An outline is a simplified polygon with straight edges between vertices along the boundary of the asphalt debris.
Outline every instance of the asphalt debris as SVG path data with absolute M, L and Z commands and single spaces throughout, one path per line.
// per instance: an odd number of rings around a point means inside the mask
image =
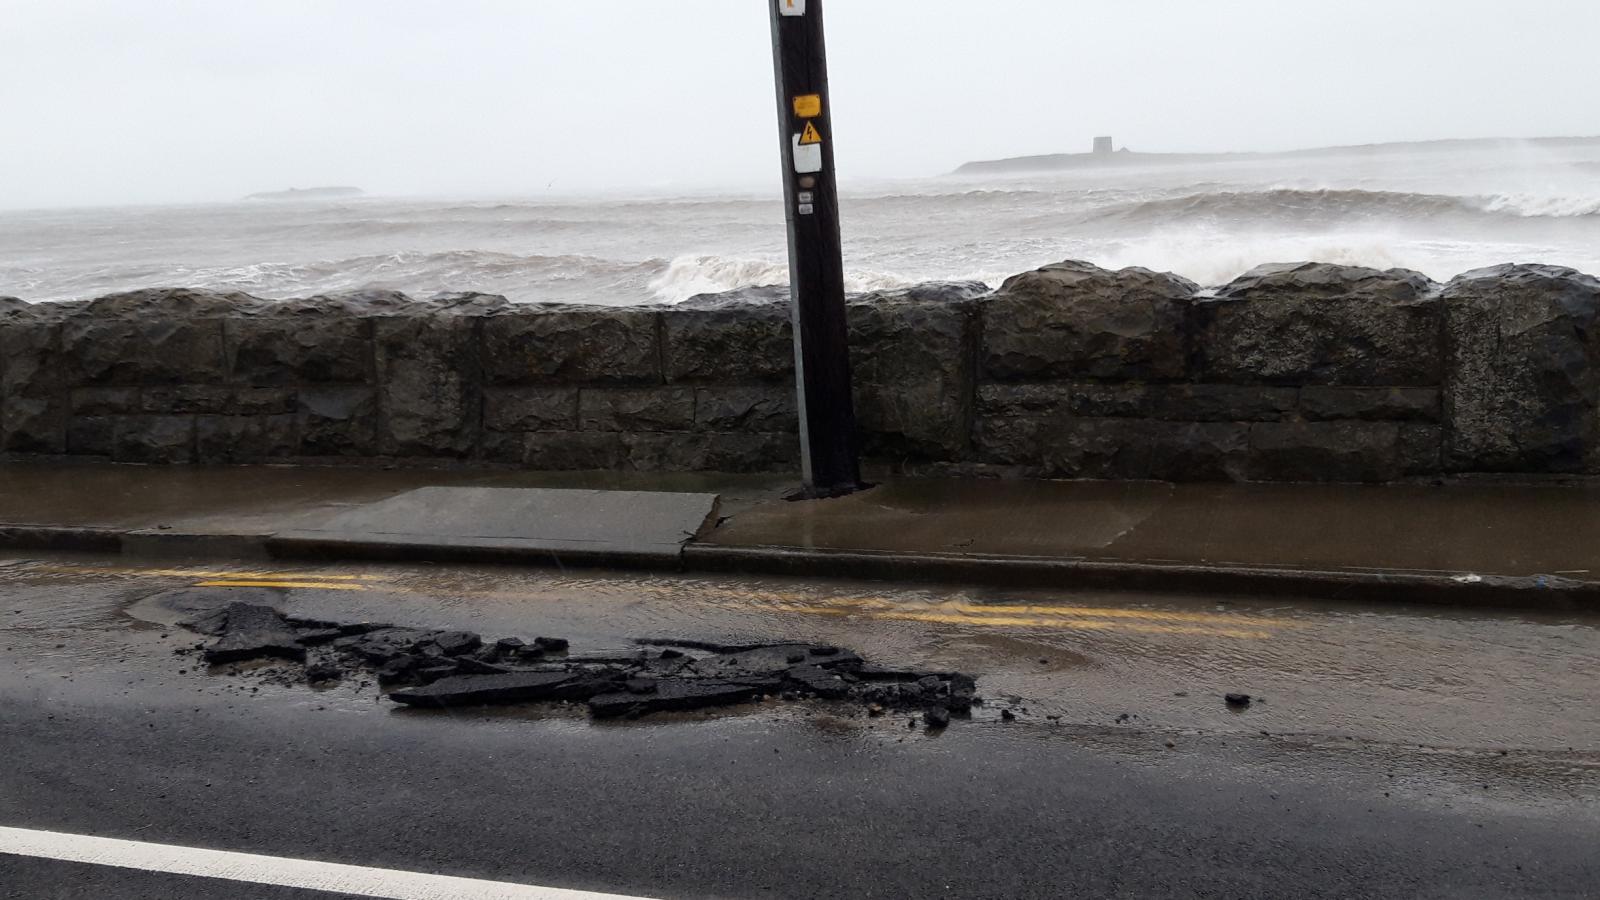
M 1227 693 L 1224 697 L 1225 704 L 1229 707 L 1235 709 L 1242 709 L 1247 708 L 1252 704 L 1252 699 L 1251 695 L 1242 693 Z
M 232 603 L 220 610 L 206 615 L 196 629 L 202 633 L 215 635 L 215 639 L 203 648 L 203 657 L 211 664 L 243 661 L 267 657 L 301 660 L 306 659 L 306 648 L 299 641 L 295 631 L 276 610 L 269 607 L 245 603 Z
M 212 638 L 198 648 L 209 663 L 283 660 L 306 663 L 303 667 L 274 665 L 249 671 L 267 683 L 284 686 L 374 679 L 391 701 L 406 707 L 438 709 L 521 703 L 582 703 L 596 719 L 636 718 L 654 713 L 726 707 L 777 699 L 859 704 L 872 717 L 893 710 L 916 713 L 930 731 L 947 727 L 953 717 L 967 717 L 978 702 L 975 679 L 967 674 L 881 668 L 842 647 L 801 642 L 730 644 L 660 638 L 638 640 L 633 649 L 573 653 L 567 639 L 544 636 L 487 640 L 474 632 L 430 630 L 370 622 L 343 623 L 286 616 L 270 605 L 236 603 L 196 615 L 184 625 Z

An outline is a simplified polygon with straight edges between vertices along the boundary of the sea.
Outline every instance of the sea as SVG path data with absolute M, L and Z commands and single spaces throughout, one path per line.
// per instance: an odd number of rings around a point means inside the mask
M 841 181 L 841 212 L 848 289 L 861 292 L 930 280 L 980 280 L 996 286 L 1012 274 L 1064 259 L 1175 272 L 1207 286 L 1218 286 L 1261 263 L 1309 260 L 1420 271 L 1441 282 L 1469 269 L 1509 262 L 1557 263 L 1600 276 L 1600 140 L 1399 145 L 1271 155 L 1074 159 L 1062 169 Z M 675 303 L 698 294 L 787 282 L 784 214 L 776 183 L 770 190 L 645 191 L 587 196 L 424 197 L 368 196 L 330 200 L 256 200 L 188 205 L 0 211 L 0 293 L 38 302 L 85 298 L 147 287 L 190 286 L 284 298 L 368 288 L 395 289 L 420 297 L 457 290 L 497 293 L 516 301 L 621 305 Z

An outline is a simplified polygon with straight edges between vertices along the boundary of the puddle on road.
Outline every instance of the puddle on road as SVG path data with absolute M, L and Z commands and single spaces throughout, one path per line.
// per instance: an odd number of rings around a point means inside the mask
M 464 628 L 488 634 L 560 633 L 587 647 L 623 649 L 637 635 L 688 637 L 735 643 L 780 639 L 846 645 L 885 665 L 970 671 L 980 676 L 980 695 L 1021 697 L 1037 718 L 1055 714 L 1063 723 L 1131 730 L 1162 728 L 1203 733 L 1303 733 L 1446 746 L 1600 750 L 1600 633 L 1594 621 L 1556 615 L 1457 613 L 1436 609 L 1204 600 L 1132 594 L 900 587 L 874 582 L 659 576 L 583 571 L 373 566 L 130 567 L 124 562 L 43 560 L 0 567 L 0 596 L 26 598 L 26 604 L 0 600 L 0 631 L 172 625 L 180 617 L 154 609 L 144 598 L 163 590 L 205 581 L 242 584 L 229 590 L 265 592 L 296 614 L 333 619 L 376 618 L 402 625 Z M 1227 710 L 1221 696 L 1235 690 L 1262 698 L 1243 714 Z M 298 587 L 241 586 L 262 581 Z

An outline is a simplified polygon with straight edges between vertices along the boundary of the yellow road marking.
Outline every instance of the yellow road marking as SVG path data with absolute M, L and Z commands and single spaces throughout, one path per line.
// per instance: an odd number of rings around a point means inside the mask
M 196 583 L 195 587 L 256 587 L 313 589 L 355 591 L 365 591 L 369 588 L 365 585 L 346 583 L 335 583 L 315 581 L 264 580 L 213 580 Z
M 1096 607 L 1047 604 L 993 604 L 964 601 L 943 601 L 926 607 L 933 610 L 949 610 L 960 615 L 975 616 L 1018 614 L 1028 616 L 1053 616 L 1066 618 L 1125 619 L 1164 622 L 1185 622 L 1209 625 L 1226 624 L 1253 628 L 1300 627 L 1302 623 L 1282 618 L 1235 613 L 1140 610 L 1120 607 Z M 735 605 L 747 605 L 737 601 L 750 597 L 761 597 L 776 602 L 789 602 L 810 606 L 827 603 L 900 610 L 912 605 L 907 602 L 867 595 L 826 598 L 792 592 L 734 590 L 708 587 L 708 591 L 725 594 L 732 598 Z
M 393 579 L 390 575 L 323 574 L 312 572 L 274 572 L 226 570 L 106 567 L 40 566 L 34 570 L 39 571 L 68 574 L 109 575 L 130 575 L 152 577 L 204 578 L 244 578 L 267 579 L 281 578 L 338 581 L 381 581 Z
M 859 616 L 878 620 L 907 621 L 969 626 L 1048 628 L 1067 631 L 1089 631 L 1112 630 L 1140 633 L 1200 635 L 1254 640 L 1270 638 L 1269 630 L 1118 621 L 1066 620 L 1044 616 L 955 614 L 913 609 L 885 609 L 872 607 L 785 605 L 778 607 L 786 612 L 840 617 Z

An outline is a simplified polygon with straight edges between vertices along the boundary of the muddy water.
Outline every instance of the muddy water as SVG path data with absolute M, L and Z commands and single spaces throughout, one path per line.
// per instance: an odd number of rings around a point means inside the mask
M 164 648 L 193 637 L 170 628 L 178 615 L 148 597 L 176 588 L 205 583 L 223 592 L 275 597 L 290 611 L 320 617 L 478 630 L 487 636 L 564 635 L 581 650 L 626 648 L 634 638 L 658 636 L 737 641 L 789 639 L 849 645 L 877 663 L 972 671 L 986 697 L 1015 699 L 1041 727 L 1079 727 L 1112 734 L 1157 731 L 1185 739 L 1265 732 L 1315 743 L 1351 741 L 1495 754 L 1501 749 L 1553 753 L 1580 768 L 1600 763 L 1600 622 L 1556 616 L 1451 614 L 1434 609 L 1374 608 L 1083 592 L 908 589 L 868 582 L 690 578 L 466 567 L 131 567 L 117 559 L 56 559 L 0 564 L 0 635 L 43 668 L 106 665 L 164 673 L 178 665 Z M 1257 697 L 1244 712 L 1226 708 L 1221 695 L 1235 690 Z M 354 690 L 316 701 L 372 702 Z M 297 585 L 292 587 L 229 587 L 246 582 Z

